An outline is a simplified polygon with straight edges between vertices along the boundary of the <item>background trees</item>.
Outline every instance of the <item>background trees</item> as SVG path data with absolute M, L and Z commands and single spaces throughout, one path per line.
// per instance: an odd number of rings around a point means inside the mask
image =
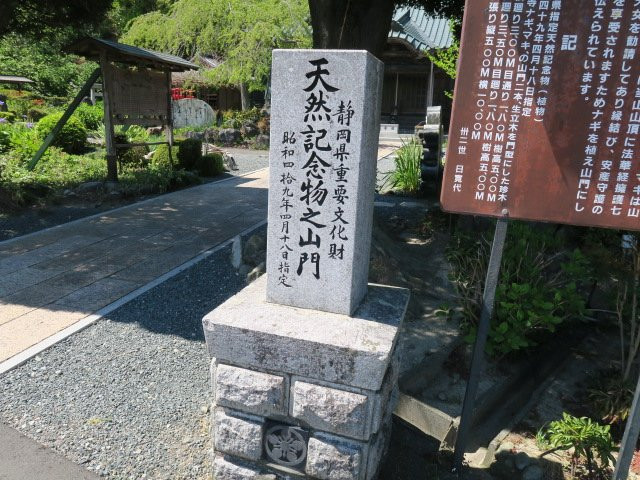
M 197 53 L 215 56 L 223 60 L 222 65 L 206 73 L 212 82 L 217 84 L 246 85 L 250 90 L 263 89 L 270 69 L 272 48 L 303 48 L 311 46 L 311 33 L 307 0 L 177 0 L 168 12 L 154 11 L 133 20 L 128 31 L 122 38 L 123 42 L 172 53 L 187 58 Z

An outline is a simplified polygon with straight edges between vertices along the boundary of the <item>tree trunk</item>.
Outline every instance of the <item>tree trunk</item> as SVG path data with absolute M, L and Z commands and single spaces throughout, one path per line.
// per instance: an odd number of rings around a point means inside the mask
M 364 49 L 379 57 L 385 48 L 395 4 L 395 0 L 309 0 L 309 4 L 313 30 L 313 40 L 314 48 L 321 49 Z
M 250 106 L 250 102 L 248 89 L 245 83 L 241 83 L 239 86 L 240 91 L 241 95 L 241 107 L 243 111 L 249 110 Z

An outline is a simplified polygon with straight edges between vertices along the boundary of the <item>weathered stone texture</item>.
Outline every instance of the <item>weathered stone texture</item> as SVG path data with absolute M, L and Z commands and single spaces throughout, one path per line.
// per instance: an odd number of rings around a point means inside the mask
M 269 212 L 267 271 L 269 275 L 267 299 L 275 303 L 351 315 L 366 294 L 371 239 L 382 84 L 384 67 L 382 62 L 366 51 L 346 50 L 275 50 L 273 54 L 272 89 Z M 314 185 L 319 181 L 318 192 L 325 188 L 328 193 L 322 201 L 305 200 L 298 194 L 287 196 L 287 210 L 283 211 L 282 177 L 288 174 L 295 178 L 290 189 L 299 192 L 305 185 L 308 165 L 314 154 L 322 161 L 320 168 L 314 170 Z M 322 97 L 325 115 L 309 114 L 309 94 Z M 290 214 L 292 219 L 286 223 L 287 233 L 292 241 L 285 246 L 291 248 L 286 257 L 282 257 L 283 237 L 282 213 Z M 310 77 L 319 65 L 326 74 L 325 80 L 333 86 L 324 92 L 322 84 L 312 83 Z M 330 227 L 338 209 L 342 212 L 341 234 L 338 242 Z M 298 220 L 311 210 L 311 206 L 318 213 L 311 218 L 321 227 L 310 229 L 312 224 Z M 312 272 L 310 264 L 301 269 L 309 255 L 318 255 L 318 274 Z M 301 245 L 300 238 L 308 239 L 309 232 L 318 236 L 317 247 L 310 250 L 309 244 Z M 299 139 L 294 143 L 282 143 L 290 134 Z M 292 153 L 283 161 L 282 153 L 284 148 Z M 311 130 L 319 134 L 305 141 Z M 338 256 L 334 253 L 337 246 L 344 247 Z M 333 153 L 337 151 L 346 152 L 346 158 Z M 347 107 L 350 113 L 346 121 L 343 113 Z M 348 138 L 339 136 L 339 132 L 349 132 Z M 335 174 L 341 168 L 346 168 L 346 174 Z M 334 194 L 344 188 L 345 195 Z
M 286 404 L 287 382 L 284 377 L 249 370 L 223 364 L 219 364 L 212 369 L 213 375 L 212 382 L 214 387 L 216 404 L 246 411 L 255 414 L 264 415 L 286 413 Z
M 216 454 L 214 458 L 213 467 L 213 476 L 215 480 L 254 480 L 263 479 L 264 477 L 259 470 L 243 465 L 238 464 L 232 461 L 227 457 L 222 455 Z M 272 479 L 275 480 L 275 475 Z
M 262 443 L 264 420 L 257 418 L 248 418 L 240 416 L 222 408 L 216 408 L 214 412 L 214 423 L 213 427 L 214 443 L 215 450 L 224 453 L 237 456 L 256 461 L 259 460 L 262 454 Z
M 309 440 L 306 473 L 311 476 L 322 480 L 357 480 L 361 478 L 364 473 L 362 465 L 363 449 L 361 444 L 336 437 L 319 434 Z
M 303 421 L 312 427 L 320 430 L 364 440 L 368 437 L 368 429 L 370 413 L 370 404 L 369 397 L 360 394 L 294 380 L 292 391 L 291 413 L 293 417 Z
M 205 335 L 210 355 L 218 358 L 219 363 L 230 363 L 251 369 L 274 371 L 375 391 L 380 389 L 390 361 L 390 356 L 396 344 L 398 330 L 402 323 L 410 293 L 405 289 L 370 284 L 368 294 L 353 317 L 268 303 L 265 298 L 267 279 L 263 276 L 210 313 L 203 320 Z

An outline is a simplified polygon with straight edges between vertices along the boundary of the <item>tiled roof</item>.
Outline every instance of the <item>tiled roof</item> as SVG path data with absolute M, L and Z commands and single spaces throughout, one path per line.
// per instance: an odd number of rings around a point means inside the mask
M 389 34 L 389 38 L 394 38 L 406 41 L 417 50 L 422 51 L 433 49 L 446 48 L 452 45 L 453 38 L 448 19 L 432 17 L 426 14 L 424 10 L 419 8 L 402 7 L 397 9 L 394 13 L 391 30 Z
M 99 54 L 100 50 L 107 50 L 111 55 L 115 55 L 114 60 L 130 63 L 147 62 L 153 64 L 166 66 L 173 70 L 182 71 L 200 68 L 196 65 L 180 57 L 164 53 L 102 39 L 88 37 L 79 41 L 67 49 L 70 51 L 94 60 L 99 59 Z

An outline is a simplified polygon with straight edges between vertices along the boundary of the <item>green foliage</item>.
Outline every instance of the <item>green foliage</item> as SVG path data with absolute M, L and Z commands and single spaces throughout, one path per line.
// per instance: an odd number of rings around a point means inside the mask
M 9 127 L 4 125 L 0 124 L 0 153 L 4 153 L 4 152 L 8 151 L 11 145 L 11 131 Z
M 13 124 L 9 130 L 11 152 L 13 156 L 22 161 L 26 161 L 32 158 L 39 148 L 42 142 L 42 141 L 35 128 L 30 128 L 24 124 Z
M 14 122 L 16 120 L 16 116 L 15 112 L 9 111 L 5 112 L 0 112 L 0 119 L 4 119 L 6 122 L 10 123 Z M 1 122 L 4 123 L 6 123 L 5 122 Z
M 33 107 L 28 109 L 26 115 L 28 119 L 32 122 L 37 122 L 41 119 L 43 118 L 51 112 L 47 109 L 39 107 Z
M 604 422 L 611 425 L 621 424 L 626 421 L 629 415 L 634 393 L 633 384 L 629 381 L 624 381 L 616 371 L 607 371 L 599 378 L 593 388 L 589 389 L 589 400 L 591 401 L 595 414 Z
M 390 177 L 392 187 L 408 194 L 414 194 L 419 190 L 421 183 L 421 163 L 423 155 L 423 149 L 421 143 L 413 139 L 411 142 L 403 144 L 401 148 L 396 151 L 395 168 Z
M 56 30 L 65 28 L 77 30 L 80 35 L 89 28 L 99 25 L 103 20 L 107 12 L 112 5 L 113 0 L 93 0 L 89 3 L 85 0 L 49 0 L 45 3 L 41 0 L 3 0 L 0 4 L 0 36 L 13 32 L 24 33 L 36 38 L 45 38 Z
M 311 46 L 308 3 L 304 0 L 177 0 L 168 14 L 157 11 L 136 18 L 122 40 L 138 46 L 169 52 L 189 58 L 197 53 L 217 56 L 225 60 L 221 65 L 205 74 L 213 85 L 237 85 L 243 83 L 251 90 L 264 89 L 265 78 L 269 75 L 271 64 L 271 51 L 275 48 L 303 48 Z
M 254 107 L 245 111 L 239 110 L 227 110 L 222 113 L 223 120 L 221 128 L 232 128 L 239 129 L 243 124 L 252 123 L 257 124 L 263 117 L 259 108 Z
M 86 103 L 82 103 L 76 110 L 74 114 L 83 124 L 87 130 L 94 131 L 92 130 L 97 130 L 101 127 L 104 118 L 103 103 L 98 103 L 95 105 L 90 105 Z
M 496 293 L 494 317 L 492 321 L 486 348 L 489 354 L 501 356 L 535 346 L 540 335 L 546 332 L 554 332 L 561 324 L 570 319 L 580 319 L 584 314 L 586 301 L 581 289 L 590 279 L 588 260 L 580 251 L 568 249 L 561 238 L 555 236 L 551 228 L 545 226 L 535 227 L 519 222 L 512 222 L 504 249 L 501 274 Z M 474 342 L 481 306 L 483 289 L 490 250 L 490 242 L 482 236 L 472 237 L 457 233 L 446 253 L 452 267 L 451 278 L 457 290 L 462 308 L 462 322 L 467 341 Z
M 221 174 L 225 171 L 223 159 L 222 155 L 218 153 L 212 153 L 214 154 L 203 155 L 196 163 L 195 168 L 199 173 L 201 175 L 205 177 L 213 177 Z
M 542 429 L 538 432 L 537 439 L 538 443 L 544 447 L 563 450 L 573 449 L 572 458 L 572 474 L 575 474 L 575 468 L 579 459 L 586 460 L 589 473 L 593 474 L 611 465 L 615 460 L 613 453 L 615 449 L 609 425 L 602 426 L 585 417 L 578 418 L 563 412 L 563 419 L 551 422 L 546 429 Z
M 180 142 L 177 156 L 180 167 L 188 170 L 192 170 L 195 168 L 198 161 L 202 156 L 202 141 L 195 139 L 186 139 Z
M 35 41 L 27 37 L 16 34 L 0 37 L 0 65 L 2 65 L 2 73 L 8 75 L 22 75 L 34 80 L 35 84 L 29 87 L 44 95 L 51 96 L 70 96 L 74 95 L 96 67 L 94 63 L 84 61 L 75 56 L 63 54 L 61 50 L 66 40 L 53 38 L 46 41 Z
M 175 164 L 177 160 L 178 147 L 174 146 L 171 151 L 171 159 L 169 153 L 169 145 L 163 144 L 157 147 L 152 158 L 152 165 L 157 168 L 171 169 L 173 164 Z
M 437 66 L 443 70 L 451 79 L 456 79 L 457 75 L 457 65 L 460 52 L 460 43 L 458 39 L 454 37 L 452 44 L 449 48 L 443 49 L 439 49 L 426 53 L 427 57 Z M 459 28 L 460 24 L 455 20 L 450 20 L 450 27 L 454 32 Z M 452 92 L 445 92 L 448 97 L 452 98 L 453 94 Z
M 79 153 L 84 149 L 87 139 L 87 130 L 78 118 L 71 116 L 56 137 L 53 143 L 54 146 L 58 146 L 68 153 Z M 53 113 L 42 118 L 37 125 L 37 131 L 42 140 L 51 132 L 62 116 L 62 113 Z

